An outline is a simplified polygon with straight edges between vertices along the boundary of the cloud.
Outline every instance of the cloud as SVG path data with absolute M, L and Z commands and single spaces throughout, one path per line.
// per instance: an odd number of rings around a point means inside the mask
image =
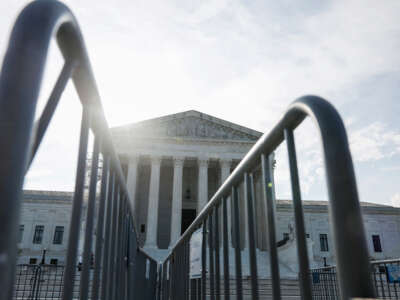
M 296 152 L 301 192 L 303 196 L 303 199 L 317 199 L 319 200 L 326 199 L 325 176 L 325 172 L 323 164 L 323 158 L 318 131 L 310 119 L 306 119 L 295 131 Z M 279 198 L 285 198 L 290 197 L 291 193 L 290 184 L 290 174 L 288 160 L 287 147 L 285 142 L 276 150 L 276 159 L 277 161 L 275 173 L 275 180 L 277 187 L 277 194 Z
M 84 36 L 109 123 L 114 126 L 185 110 L 194 109 L 264 132 L 271 130 L 292 100 L 304 94 L 319 94 L 332 102 L 345 118 L 356 168 L 368 165 L 367 169 L 359 169 L 359 182 L 369 182 L 376 169 L 397 168 L 400 148 L 400 130 L 397 120 L 399 107 L 395 92 L 398 88 L 400 59 L 397 52 L 400 46 L 400 2 L 395 0 L 386 2 L 357 0 L 328 2 L 322 1 L 256 1 L 246 2 L 233 0 L 151 1 L 137 1 L 119 0 L 112 5 L 107 1 L 80 1 L 68 0 L 68 4 L 78 19 Z M 322 198 L 324 172 L 318 134 L 313 126 L 306 124 L 296 131 L 297 148 L 302 191 L 307 198 Z M 59 130 L 46 145 L 53 150 L 45 155 L 51 162 L 63 148 L 67 154 L 73 152 L 71 142 L 63 140 L 71 135 L 70 124 L 79 124 L 79 114 L 66 107 L 58 117 L 63 121 L 55 125 Z M 0 2 L 0 9 L 3 13 L 0 22 L 0 54 L 4 52 L 10 26 L 18 11 L 28 1 L 22 0 Z M 281 192 L 290 193 L 286 149 L 277 152 L 278 165 L 276 175 Z M 370 107 L 371 101 L 365 94 L 382 102 L 364 117 L 360 111 Z M 57 75 L 56 64 L 52 58 L 48 66 L 48 78 L 54 81 Z M 64 155 L 57 169 L 67 170 L 64 165 L 75 165 Z M 41 97 L 45 99 L 52 85 L 45 80 Z M 396 181 L 394 171 L 384 177 L 384 182 Z M 62 101 L 77 97 L 68 89 Z M 388 84 L 383 84 L 382 74 L 386 74 Z M 387 120 L 387 116 L 394 116 L 392 120 Z M 390 194 L 397 192 L 391 187 Z M 364 99 L 361 104 L 355 100 Z M 77 118 L 72 123 L 71 116 Z
M 385 158 L 389 158 L 400 153 L 400 131 L 391 129 L 385 124 L 381 122 L 374 122 L 359 129 L 351 131 L 350 138 L 350 146 L 353 154 L 353 158 L 357 161 L 363 162 L 380 160 Z
M 392 196 L 391 201 L 392 205 L 396 207 L 400 207 L 400 193 L 396 193 Z

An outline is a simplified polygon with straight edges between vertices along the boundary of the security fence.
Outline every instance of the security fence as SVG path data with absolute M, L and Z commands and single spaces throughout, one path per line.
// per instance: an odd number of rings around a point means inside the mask
M 16 275 L 14 283 L 13 294 L 12 298 L 15 300 L 58 300 L 62 298 L 64 283 L 64 274 L 65 266 L 60 265 L 42 264 L 37 265 L 27 264 L 16 265 Z M 142 291 L 140 295 L 145 299 L 155 299 L 155 285 L 157 265 L 151 262 L 147 257 L 143 259 L 138 259 L 139 265 L 139 272 L 143 272 L 145 276 L 136 278 L 131 284 L 136 284 Z M 80 299 L 80 287 L 81 281 L 82 265 L 75 266 L 75 273 L 72 286 L 72 299 Z M 93 299 L 92 295 L 93 291 L 92 289 L 94 276 L 94 270 L 92 266 L 89 271 L 88 289 L 89 287 L 88 298 Z M 97 297 L 103 299 L 101 294 Z M 103 291 L 100 288 L 99 292 Z
M 78 23 L 69 9 L 61 2 L 49 0 L 39 0 L 31 3 L 22 10 L 13 27 L 9 43 L 2 66 L 0 78 L 0 137 L 2 142 L 0 152 L 0 300 L 12 299 L 15 274 L 18 269 L 17 287 L 22 285 L 24 289 L 28 289 L 32 278 L 33 292 L 29 297 L 30 290 L 16 293 L 16 298 L 48 296 L 47 292 L 43 294 L 42 280 L 47 276 L 54 276 L 56 284 L 53 294 L 64 300 L 78 299 L 76 285 L 78 241 L 81 223 L 84 185 L 89 131 L 93 132 L 94 140 L 82 260 L 82 270 L 79 277 L 79 299 L 100 299 L 104 300 L 119 299 L 151 299 L 156 287 L 157 263 L 138 247 L 137 237 L 132 216 L 132 202 L 128 193 L 121 165 L 113 145 L 95 81 Z M 17 240 L 23 184 L 27 172 L 51 121 L 65 87 L 71 77 L 82 105 L 82 115 L 77 165 L 68 244 L 65 268 L 52 269 L 47 266 L 40 266 L 35 269 L 25 266 L 27 274 L 20 267 L 16 268 Z M 54 36 L 65 60 L 64 65 L 39 119 L 34 124 L 34 116 L 50 42 Z M 94 235 L 97 177 L 100 156 L 103 161 L 95 242 Z M 93 279 L 90 279 L 90 257 L 93 244 L 95 244 Z
M 194 294 L 201 299 L 229 299 L 234 292 L 236 299 L 265 299 L 260 293 L 260 278 L 257 271 L 262 262 L 257 260 L 255 229 L 265 225 L 268 245 L 272 298 L 277 300 L 282 298 L 281 282 L 277 247 L 272 168 L 273 152 L 282 142 L 286 142 L 291 180 L 299 264 L 299 282 L 302 299 L 312 299 L 312 285 L 309 273 L 309 267 L 295 146 L 293 131 L 309 115 L 319 129 L 321 139 L 330 207 L 330 217 L 334 235 L 335 255 L 337 260 L 338 286 L 342 300 L 354 297 L 374 297 L 375 293 L 370 274 L 367 248 L 352 162 L 346 133 L 342 120 L 333 106 L 323 99 L 315 96 L 307 96 L 294 101 L 277 125 L 270 132 L 263 135 L 226 180 L 175 245 L 166 259 L 162 263 L 160 271 L 160 299 L 188 299 L 189 295 Z M 201 257 L 201 279 L 197 280 L 195 293 L 191 292 L 191 275 L 190 268 L 193 261 L 189 254 L 194 234 L 201 236 Z M 255 171 L 261 168 L 261 173 L 263 194 L 261 200 L 266 216 L 266 225 L 255 216 Z M 247 239 L 251 295 L 245 295 L 243 288 L 243 266 L 240 240 Z M 233 238 L 235 273 L 230 275 L 229 238 Z M 240 213 L 245 216 L 245 226 L 240 226 Z M 228 220 L 228 207 L 232 207 L 233 215 Z M 244 210 L 239 209 L 239 202 L 245 202 Z M 236 281 L 234 287 L 230 283 L 231 277 Z M 353 230 L 347 230 L 350 223 Z
M 47 265 L 25 265 L 17 265 L 16 270 L 16 276 L 14 284 L 13 297 L 15 300 L 20 299 L 35 300 L 44 299 L 48 300 L 53 299 L 61 299 L 63 288 L 64 272 L 65 266 Z M 80 271 L 76 269 L 73 287 L 73 298 L 79 298 L 79 293 Z M 90 272 L 90 277 L 93 277 L 93 272 Z
M 371 261 L 371 276 L 376 295 L 379 299 L 400 299 L 400 259 L 396 259 L 392 260 Z M 330 266 L 328 267 L 313 269 L 309 272 L 312 279 L 312 289 L 313 299 L 328 299 L 330 300 L 339 299 L 339 292 L 337 279 L 336 266 Z

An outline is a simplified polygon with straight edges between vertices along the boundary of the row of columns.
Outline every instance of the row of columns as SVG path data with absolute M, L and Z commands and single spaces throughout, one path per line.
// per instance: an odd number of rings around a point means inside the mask
M 147 225 L 145 247 L 157 248 L 158 211 L 159 201 L 160 174 L 161 162 L 162 158 L 155 156 L 151 158 L 151 169 L 148 206 L 147 215 Z M 171 221 L 171 227 L 170 246 L 173 246 L 179 238 L 181 233 L 182 211 L 182 203 L 183 199 L 182 190 L 184 157 L 173 157 L 173 181 Z M 209 160 L 206 158 L 198 158 L 198 197 L 197 212 L 199 213 L 208 201 L 208 166 Z M 138 157 L 132 157 L 129 162 L 127 183 L 131 198 L 133 202 L 131 207 L 135 207 L 135 200 L 138 165 Z M 221 172 L 221 184 L 229 176 L 232 160 L 220 160 Z M 228 201 L 228 227 L 231 224 L 230 219 L 230 201 Z

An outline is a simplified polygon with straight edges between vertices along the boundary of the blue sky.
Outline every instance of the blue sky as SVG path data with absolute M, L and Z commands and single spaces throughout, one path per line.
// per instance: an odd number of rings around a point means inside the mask
M 186 110 L 195 109 L 264 132 L 270 130 L 294 99 L 305 94 L 317 94 L 331 101 L 342 115 L 348 131 L 361 200 L 400 206 L 400 127 L 399 117 L 400 42 L 400 1 L 238 1 L 71 1 L 66 2 L 74 12 L 81 25 L 110 126 L 115 126 Z M 79 116 L 77 101 L 73 88 L 68 86 L 55 121 L 28 176 L 26 188 L 72 190 Z M 309 121 L 296 132 L 302 180 L 303 199 L 326 199 L 325 181 L 317 132 Z M 26 2 L 14 0 L 0 2 L 0 55 L 3 56 L 11 22 Z M 285 148 L 277 150 L 278 167 L 276 173 L 278 196 L 282 198 L 290 197 Z M 52 47 L 39 107 L 39 112 L 62 63 L 56 47 Z

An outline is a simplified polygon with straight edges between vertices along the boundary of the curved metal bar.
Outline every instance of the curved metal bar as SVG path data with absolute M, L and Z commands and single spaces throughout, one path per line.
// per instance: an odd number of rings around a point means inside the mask
M 33 120 L 47 56 L 50 40 L 55 37 L 66 62 L 76 64 L 72 74 L 72 79 L 83 106 L 90 108 L 93 117 L 91 127 L 95 135 L 102 136 L 103 146 L 103 154 L 110 157 L 110 164 L 123 192 L 129 197 L 119 159 L 113 146 L 110 134 L 81 32 L 78 23 L 68 7 L 58 1 L 48 0 L 39 0 L 31 3 L 24 8 L 18 17 L 12 30 L 8 47 L 3 62 L 0 78 L 0 138 L 3 144 L 0 148 L 0 191 L 2 191 L 0 217 L 1 222 L 0 231 L 0 285 L 0 300 L 10 299 L 15 269 L 17 233 L 16 229 L 19 222 L 19 215 L 24 177 L 32 151 L 33 127 Z M 132 208 L 128 200 L 130 212 L 134 212 Z
M 23 152 L 27 149 L 31 134 L 33 119 L 50 41 L 52 37 L 56 37 L 60 49 L 66 61 L 72 61 L 77 63 L 72 78 L 82 104 L 91 108 L 93 115 L 92 129 L 96 135 L 101 133 L 104 145 L 104 153 L 111 155 L 111 165 L 115 170 L 118 181 L 125 182 L 119 159 L 114 148 L 97 87 L 79 26 L 74 16 L 67 6 L 57 1 L 51 0 L 39 0 L 33 2 L 24 8 L 17 19 L 12 31 L 8 48 L 3 63 L 0 80 L 0 133 L 2 138 L 6 138 L 17 152 Z M 26 164 L 26 154 L 19 154 L 20 160 L 14 161 L 11 169 L 17 171 L 19 164 Z M 3 149 L 1 159 L 10 157 L 9 149 Z M 22 179 L 22 174 L 18 173 L 19 183 Z M 124 184 L 123 191 L 128 194 L 127 190 Z M 12 103 L 9 99 L 13 99 Z
M 261 154 L 267 154 L 272 152 L 284 141 L 284 129 L 295 129 L 307 116 L 311 117 L 318 128 L 321 136 L 327 182 L 330 207 L 330 216 L 333 227 L 335 246 L 340 284 L 343 300 L 353 296 L 364 297 L 374 297 L 374 292 L 369 272 L 369 263 L 364 230 L 358 196 L 353 166 L 345 128 L 340 116 L 333 106 L 325 100 L 316 96 L 305 96 L 298 99 L 291 104 L 283 117 L 273 129 L 260 138 L 210 200 L 197 217 L 176 243 L 171 252 L 191 235 L 207 216 L 212 213 L 212 209 L 221 202 L 223 198 L 228 196 L 231 191 L 232 186 L 236 186 L 242 179 L 244 173 L 249 172 L 259 163 Z

